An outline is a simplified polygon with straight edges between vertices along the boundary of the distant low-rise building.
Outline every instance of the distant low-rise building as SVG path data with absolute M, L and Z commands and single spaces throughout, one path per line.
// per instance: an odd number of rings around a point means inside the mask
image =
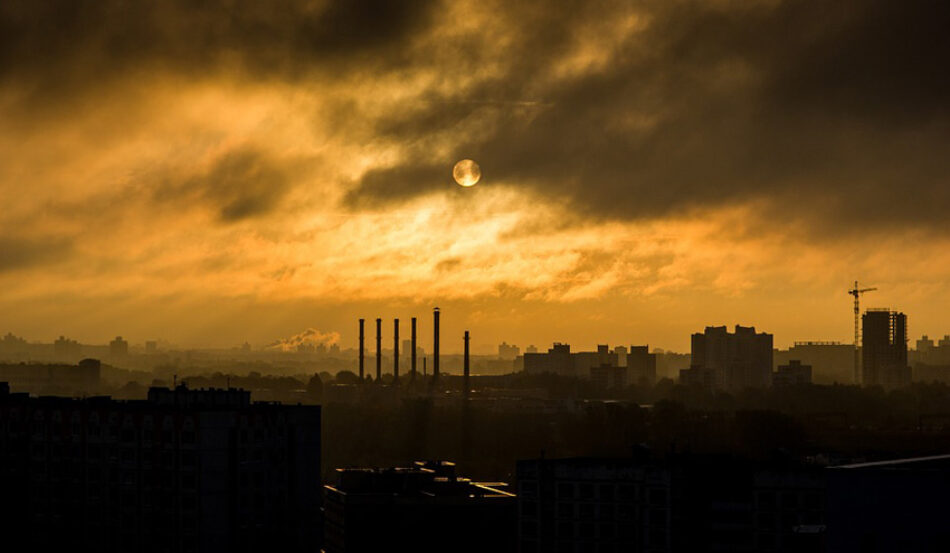
M 60 335 L 53 343 L 54 356 L 59 360 L 71 361 L 74 362 L 81 354 L 81 346 L 78 341 L 72 340 Z
M 91 394 L 98 393 L 101 380 L 101 362 L 96 359 L 82 359 L 77 365 L 55 364 L 22 363 L 12 364 L 0 364 L 0 381 L 6 381 L 15 391 L 49 394 L 56 392 L 70 395 Z
M 520 354 L 520 350 L 519 346 L 507 344 L 506 342 L 502 342 L 498 347 L 498 358 L 506 360 L 513 360 L 517 358 Z
M 608 345 L 598 345 L 596 352 L 571 352 L 569 344 L 556 343 L 545 353 L 525 353 L 523 357 L 524 371 L 529 374 L 551 373 L 563 376 L 578 378 L 590 378 L 592 368 L 600 367 L 604 365 L 619 366 L 617 360 L 617 353 L 610 351 Z
M 812 381 L 817 384 L 854 384 L 854 345 L 831 341 L 800 341 L 794 343 L 792 347 L 786 350 L 778 350 L 774 352 L 773 363 L 776 369 L 780 365 L 784 365 L 793 360 L 798 360 L 804 365 L 810 365 L 812 369 Z
M 780 365 L 772 375 L 772 383 L 774 387 L 784 387 L 797 385 L 812 384 L 812 366 L 803 364 L 798 360 L 791 360 L 788 364 Z
M 628 385 L 628 369 L 625 367 L 616 367 L 608 364 L 590 368 L 590 378 L 593 384 L 600 389 L 605 390 L 611 390 L 622 389 Z

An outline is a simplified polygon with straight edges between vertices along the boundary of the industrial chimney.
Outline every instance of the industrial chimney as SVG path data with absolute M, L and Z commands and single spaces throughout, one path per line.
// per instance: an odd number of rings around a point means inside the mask
M 359 378 L 362 383 L 364 376 L 364 325 L 365 321 L 362 317 L 359 320 Z
M 440 314 L 440 309 L 436 306 L 433 311 L 434 323 L 434 331 L 433 354 L 434 361 L 433 364 L 433 380 L 437 380 L 439 376 L 439 336 L 440 332 L 439 328 Z
M 381 319 L 377 317 L 376 322 L 376 382 L 379 383 L 381 376 Z
M 394 321 L 394 348 L 393 375 L 394 375 L 393 384 L 397 383 L 399 378 L 399 320 L 397 317 Z
M 416 342 L 417 342 L 416 331 L 416 317 L 412 317 L 411 320 L 411 375 L 410 380 L 414 382 L 416 375 L 416 351 L 417 347 Z
M 470 358 L 469 347 L 470 337 L 469 332 L 467 329 L 464 333 L 464 353 L 463 376 L 463 398 L 466 402 L 469 398 L 470 386 L 469 380 L 470 376 Z

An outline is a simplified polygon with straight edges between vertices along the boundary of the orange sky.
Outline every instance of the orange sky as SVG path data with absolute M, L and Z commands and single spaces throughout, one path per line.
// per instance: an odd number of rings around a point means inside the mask
M 426 338 L 432 305 L 443 307 L 447 337 L 470 328 L 477 352 L 505 340 L 521 345 L 643 343 L 686 352 L 690 334 L 709 324 L 746 324 L 774 333 L 778 347 L 799 340 L 850 340 L 852 315 L 847 288 L 854 279 L 880 287 L 866 302 L 907 312 L 911 337 L 950 334 L 950 250 L 945 226 L 948 114 L 920 90 L 945 84 L 920 81 L 900 64 L 867 68 L 868 75 L 901 77 L 908 90 L 883 88 L 859 71 L 841 82 L 809 73 L 807 44 L 762 53 L 766 34 L 748 26 L 809 21 L 799 10 L 822 9 L 817 2 L 700 3 L 681 1 L 662 7 L 593 2 L 575 17 L 510 9 L 490 2 L 435 2 L 411 14 L 389 14 L 396 29 L 377 30 L 360 14 L 335 13 L 335 3 L 286 3 L 293 14 L 248 13 L 264 37 L 242 35 L 248 25 L 218 29 L 179 4 L 155 15 L 99 13 L 99 33 L 59 21 L 64 46 L 49 45 L 39 24 L 54 16 L 15 2 L 0 19 L 33 18 L 7 41 L 33 65 L 4 57 L 0 62 L 0 330 L 47 342 L 61 334 L 100 344 L 118 333 L 136 343 L 159 338 L 186 345 L 264 344 L 310 327 L 341 334 L 344 347 L 355 345 L 355 318 L 420 316 Z M 860 43 L 867 33 L 860 13 L 840 12 L 834 33 L 814 41 Z M 484 174 L 478 186 L 464 190 L 450 180 L 455 160 L 476 158 Z M 324 28 L 330 16 L 354 26 L 351 34 Z M 887 110 L 905 99 L 914 109 Z

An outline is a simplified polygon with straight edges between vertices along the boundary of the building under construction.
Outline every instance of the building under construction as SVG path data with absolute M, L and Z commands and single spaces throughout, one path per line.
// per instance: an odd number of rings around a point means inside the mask
M 862 385 L 867 386 L 882 386 L 886 388 L 895 388 L 909 384 L 911 372 L 908 364 L 907 349 L 907 335 L 906 314 L 886 309 L 868 309 L 862 317 L 863 332 L 862 337 Z

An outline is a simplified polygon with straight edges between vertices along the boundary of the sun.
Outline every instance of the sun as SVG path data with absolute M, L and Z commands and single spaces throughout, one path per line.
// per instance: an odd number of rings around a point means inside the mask
M 478 183 L 481 177 L 481 171 L 479 165 L 474 161 L 470 159 L 463 159 L 455 164 L 452 172 L 454 180 L 460 185 L 464 187 L 471 187 Z

